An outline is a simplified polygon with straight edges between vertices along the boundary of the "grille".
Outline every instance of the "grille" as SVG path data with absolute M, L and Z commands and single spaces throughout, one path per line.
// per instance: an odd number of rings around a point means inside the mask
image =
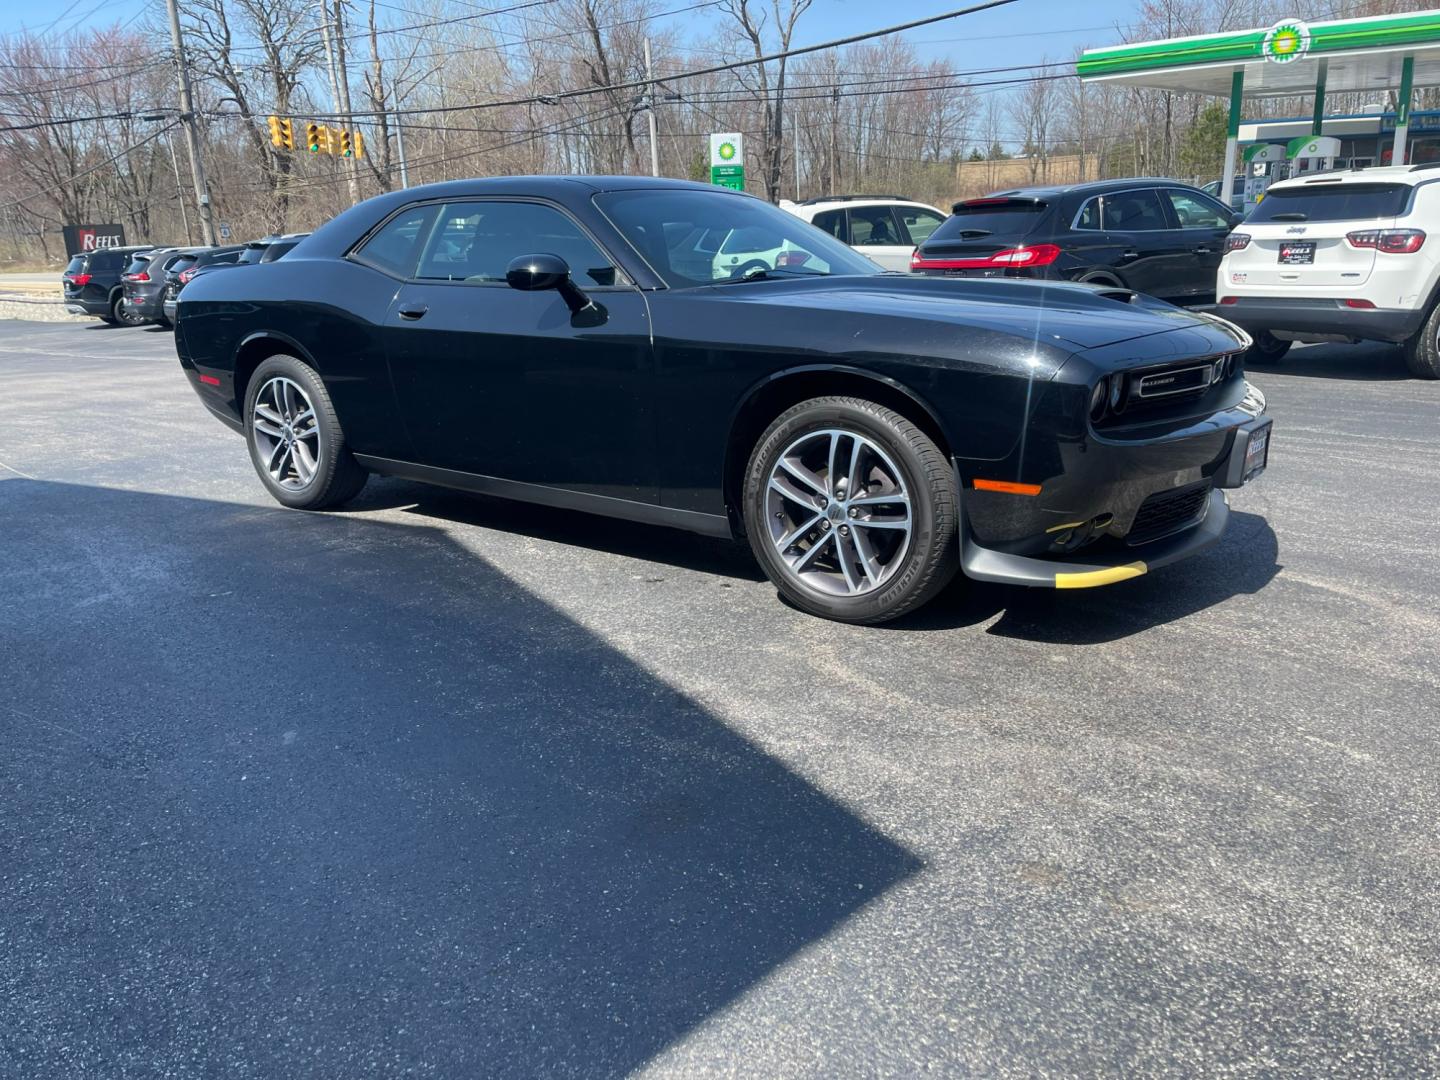
M 1158 539 L 1179 531 L 1198 522 L 1206 508 L 1211 485 L 1209 481 L 1157 493 L 1147 498 L 1138 511 L 1126 539 L 1127 544 L 1134 546 Z
M 1163 412 L 1180 413 L 1211 390 L 1215 361 L 1227 361 L 1225 356 L 1212 356 L 1197 361 L 1193 359 L 1160 367 L 1126 372 L 1120 409 L 1105 418 L 1104 425 L 1124 424 L 1140 417 Z M 1234 372 L 1225 375 L 1222 362 L 1222 381 L 1233 376 Z

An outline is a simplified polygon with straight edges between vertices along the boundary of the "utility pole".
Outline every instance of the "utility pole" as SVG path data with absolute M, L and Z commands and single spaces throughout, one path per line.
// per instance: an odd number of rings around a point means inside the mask
M 651 63 L 651 42 L 648 36 L 644 39 L 644 55 L 647 84 L 647 110 L 652 176 L 660 177 L 657 132 L 656 105 L 656 86 L 653 80 L 653 73 Z
M 403 133 L 402 116 L 397 110 L 394 115 L 394 123 L 396 135 L 399 160 L 400 178 L 402 189 L 408 189 L 408 176 Z
M 336 45 L 332 41 L 332 29 L 336 31 L 335 37 L 338 37 L 338 23 L 332 25 L 329 0 L 319 0 L 322 36 L 326 55 L 332 95 L 332 107 L 334 114 L 342 118 L 342 123 L 348 124 L 349 114 L 342 104 L 342 94 L 340 76 L 337 67 Z M 358 180 L 354 169 L 347 160 L 346 169 L 351 206 L 359 201 Z
M 189 77 L 188 66 L 184 50 L 177 0 L 166 0 L 176 64 L 181 115 L 180 119 L 185 130 L 191 165 L 203 242 L 212 247 L 216 242 L 208 185 L 203 164 Z
M 348 85 L 347 57 L 343 25 L 343 0 L 333 0 L 334 16 L 334 39 L 339 86 L 343 111 L 343 122 L 345 129 L 351 131 L 353 136 L 353 108 Z M 359 182 L 359 162 L 358 157 L 347 158 L 348 179 L 352 204 L 360 201 Z
M 792 128 L 794 168 L 794 198 L 796 202 L 800 202 L 801 174 L 801 148 L 798 124 L 798 109 L 793 108 L 792 102 Z

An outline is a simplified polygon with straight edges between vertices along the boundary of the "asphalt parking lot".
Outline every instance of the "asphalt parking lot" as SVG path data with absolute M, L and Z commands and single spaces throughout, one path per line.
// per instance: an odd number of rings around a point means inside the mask
M 240 439 L 208 417 L 181 376 L 167 332 L 5 321 L 0 326 L 0 1075 L 17 1077 L 1066 1075 L 1411 1076 L 1440 1072 L 1440 384 L 1410 380 L 1396 351 L 1374 346 L 1314 346 L 1254 375 L 1277 418 L 1270 470 L 1231 500 L 1237 512 L 1220 549 L 1107 590 L 1052 594 L 969 584 L 896 627 L 832 625 L 783 607 L 743 550 L 707 539 L 376 480 L 349 511 L 322 516 L 282 510 L 263 494 Z

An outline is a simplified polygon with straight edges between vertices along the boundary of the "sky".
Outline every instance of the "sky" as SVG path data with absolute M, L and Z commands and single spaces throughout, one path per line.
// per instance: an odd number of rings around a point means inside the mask
M 1068 59 L 1077 47 L 1109 44 L 1121 40 L 1115 26 L 1125 26 L 1133 20 L 1138 0 L 1091 0 L 1083 5 L 1070 0 L 1018 0 L 1007 6 L 912 31 L 902 36 L 918 48 L 923 59 L 949 59 L 957 68 L 998 67 L 1033 63 L 1045 58 Z M 939 14 L 964 6 L 965 0 L 818 0 L 800 20 L 793 45 L 802 46 Z M 23 30 L 65 29 L 125 23 L 137 19 L 148 0 L 56 0 L 43 4 L 27 0 L 0 1 L 0 34 Z M 690 14 L 688 28 L 693 29 L 697 20 Z

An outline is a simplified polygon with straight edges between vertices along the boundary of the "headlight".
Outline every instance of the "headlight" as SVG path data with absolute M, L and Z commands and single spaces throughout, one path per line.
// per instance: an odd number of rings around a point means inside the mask
M 1109 407 L 1111 411 L 1117 413 L 1121 410 L 1123 403 L 1125 379 L 1123 375 L 1117 373 L 1109 377 Z

